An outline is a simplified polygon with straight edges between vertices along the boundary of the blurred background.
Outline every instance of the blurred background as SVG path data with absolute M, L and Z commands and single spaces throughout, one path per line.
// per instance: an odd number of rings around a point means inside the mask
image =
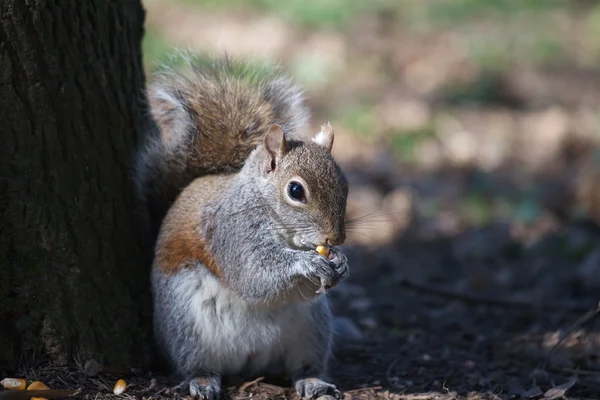
M 352 255 L 353 278 L 336 295 L 348 300 L 343 310 L 370 339 L 402 346 L 409 334 L 444 330 L 446 342 L 461 348 L 466 330 L 495 350 L 494 357 L 478 359 L 469 344 L 470 354 L 445 352 L 446 344 L 422 339 L 403 350 L 421 359 L 425 341 L 429 357 L 455 368 L 469 361 L 489 365 L 502 354 L 530 355 L 524 363 L 534 367 L 559 340 L 558 330 L 574 320 L 573 312 L 582 312 L 596 303 L 600 292 L 600 107 L 600 5 L 597 1 L 525 0 L 284 0 L 143 0 L 148 13 L 143 48 L 148 77 L 175 47 L 205 53 L 225 50 L 235 56 L 279 61 L 306 88 L 316 132 L 320 123 L 330 119 L 336 132 L 335 153 L 351 182 L 348 217 L 356 220 L 349 228 L 348 250 Z M 580 368 L 600 372 L 600 334 L 588 327 L 585 334 L 553 357 L 556 369 Z M 362 380 L 423 389 L 440 384 L 441 375 L 419 380 L 395 375 L 383 353 L 381 377 Z M 466 374 L 461 382 L 479 390 L 493 388 L 492 381 Z M 362 382 L 350 362 L 340 374 Z M 473 306 L 492 305 L 499 299 L 498 309 L 473 311 Z M 585 387 L 600 389 L 598 377 Z M 509 377 L 502 374 L 497 380 L 508 386 Z M 452 301 L 467 293 L 470 300 Z M 527 373 L 520 384 L 527 387 Z M 463 332 L 452 340 L 452 332 Z
M 392 228 L 401 230 L 410 222 L 409 211 L 415 207 L 424 234 L 451 234 L 498 221 L 510 222 L 522 228 L 539 225 L 540 231 L 555 226 L 556 218 L 600 214 L 594 207 L 598 152 L 594 149 L 600 138 L 600 6 L 595 1 L 519 0 L 436 0 L 426 1 L 292 0 L 283 2 L 271 0 L 144 0 L 148 14 L 144 47 L 145 66 L 150 75 L 176 46 L 203 53 L 226 50 L 236 56 L 280 61 L 307 89 L 316 125 L 330 119 L 339 137 L 335 147 L 341 162 L 348 163 L 369 181 L 354 190 L 355 200 L 365 207 L 394 213 Z

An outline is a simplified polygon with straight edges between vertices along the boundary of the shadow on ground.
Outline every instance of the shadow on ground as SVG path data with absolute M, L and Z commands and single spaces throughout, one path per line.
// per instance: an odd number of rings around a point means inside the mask
M 343 343 L 338 349 L 332 375 L 355 398 L 395 398 L 418 399 L 441 398 L 556 398 L 563 389 L 570 398 L 595 398 L 600 392 L 600 249 L 600 226 L 590 218 L 563 217 L 573 199 L 569 192 L 569 186 L 555 176 L 537 175 L 534 181 L 564 184 L 563 189 L 548 197 L 543 208 L 548 217 L 529 224 L 500 220 L 446 234 L 431 229 L 425 217 L 419 215 L 418 197 L 412 197 L 413 209 L 398 219 L 388 207 L 359 218 L 361 245 L 347 247 L 352 271 L 349 281 L 331 293 L 338 314 L 345 316 L 357 323 L 365 334 L 365 343 Z M 368 246 L 368 236 L 385 222 L 390 220 L 404 222 L 404 227 L 383 244 Z M 485 178 L 491 182 L 504 182 L 514 188 L 515 171 L 508 168 L 490 174 Z M 481 172 L 473 169 L 454 171 L 450 168 L 441 174 L 460 186 L 458 176 L 471 178 Z M 402 189 L 402 183 L 395 188 L 384 178 L 377 187 L 383 192 L 394 193 Z M 404 182 L 407 188 L 419 183 L 440 180 L 440 176 L 424 176 L 416 182 Z M 501 185 L 490 185 L 503 192 Z
M 496 222 L 450 234 L 432 233 L 426 220 L 421 219 L 414 204 L 402 218 L 376 210 L 356 219 L 368 237 L 361 235 L 361 244 L 355 244 L 352 227 L 346 249 L 351 265 L 351 277 L 330 293 L 336 314 L 353 322 L 364 334 L 361 342 L 338 341 L 330 372 L 331 377 L 345 393 L 345 398 L 368 399 L 381 398 L 422 400 L 435 399 L 553 399 L 566 392 L 570 399 L 595 398 L 600 391 L 600 322 L 590 310 L 598 303 L 600 288 L 600 227 L 590 219 L 557 219 L 550 225 L 523 227 L 517 224 Z M 140 399 L 181 398 L 172 388 L 178 383 L 151 373 L 125 369 L 110 370 L 86 375 L 85 359 L 74 369 L 49 367 L 22 371 L 17 375 L 41 381 L 53 388 L 82 388 L 81 395 L 88 399 L 116 398 L 111 392 L 115 381 L 123 377 L 128 383 L 127 396 Z M 226 388 L 226 398 L 243 399 L 298 398 L 288 384 L 266 379 Z M 368 231 L 376 228 L 382 223 L 406 223 L 397 233 L 386 238 L 380 231 L 369 246 Z M 357 174 L 348 168 L 353 190 L 359 190 L 361 183 Z M 383 191 L 395 192 L 385 180 L 378 180 Z

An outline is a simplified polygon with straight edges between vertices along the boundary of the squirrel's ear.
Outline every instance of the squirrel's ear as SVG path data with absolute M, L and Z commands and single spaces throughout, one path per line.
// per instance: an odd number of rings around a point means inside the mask
M 319 133 L 314 137 L 312 139 L 313 142 L 325 148 L 329 151 L 331 151 L 333 145 L 334 137 L 334 133 L 333 128 L 329 121 L 321 125 L 321 129 Z
M 286 141 L 284 133 L 282 129 L 279 125 L 272 125 L 268 130 L 265 136 L 264 141 L 264 146 L 268 153 L 269 157 L 269 161 L 266 165 L 267 172 L 270 172 L 274 170 L 282 157 L 286 154 L 288 150 Z

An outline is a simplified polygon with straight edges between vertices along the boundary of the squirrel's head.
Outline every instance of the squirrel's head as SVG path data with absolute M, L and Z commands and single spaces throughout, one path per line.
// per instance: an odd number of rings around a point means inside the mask
M 343 173 L 331 155 L 334 136 L 332 126 L 328 122 L 321 127 L 321 131 L 310 141 L 302 142 L 287 139 L 279 125 L 272 125 L 265 136 L 264 141 L 255 154 L 255 166 L 260 168 L 259 191 L 272 207 L 272 216 L 279 236 L 291 246 L 300 249 L 314 249 L 319 245 L 340 245 L 346 240 L 345 215 L 348 190 L 348 185 Z

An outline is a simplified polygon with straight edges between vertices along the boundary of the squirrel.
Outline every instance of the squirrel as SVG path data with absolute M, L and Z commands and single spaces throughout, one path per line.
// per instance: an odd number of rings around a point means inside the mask
M 158 129 L 148 132 L 147 141 L 137 156 L 136 179 L 156 237 L 151 277 L 155 339 L 173 370 L 182 378 L 194 398 L 214 400 L 220 397 L 221 379 L 227 377 L 250 377 L 265 373 L 283 373 L 290 377 L 299 396 L 312 399 L 325 395 L 341 398 L 341 392 L 325 378 L 332 347 L 332 315 L 325 292 L 349 276 L 347 258 L 336 247 L 345 241 L 345 217 L 348 187 L 345 175 L 331 154 L 335 134 L 330 123 L 323 124 L 319 133 L 309 133 L 310 114 L 304 100 L 303 90 L 277 65 L 258 68 L 245 61 L 234 61 L 228 56 L 218 56 L 205 61 L 186 58 L 184 66 L 164 71 L 147 89 L 150 111 Z M 326 246 L 329 254 L 316 251 L 317 246 Z

